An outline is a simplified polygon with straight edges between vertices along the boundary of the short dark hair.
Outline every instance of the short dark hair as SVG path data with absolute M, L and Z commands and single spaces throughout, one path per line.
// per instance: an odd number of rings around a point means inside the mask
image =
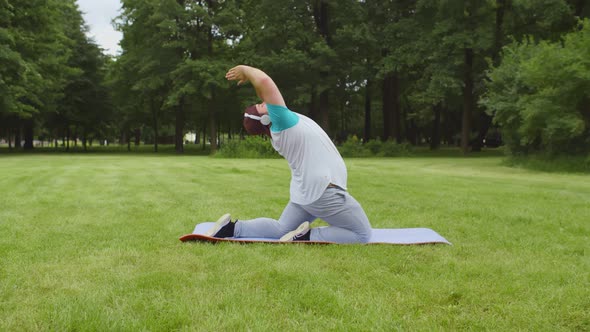
M 250 135 L 264 135 L 271 136 L 270 131 L 270 125 L 265 126 L 258 120 L 253 119 L 245 117 L 244 116 L 243 125 L 246 131 Z M 251 105 L 245 109 L 245 113 L 257 116 L 262 116 L 258 112 L 255 105 Z

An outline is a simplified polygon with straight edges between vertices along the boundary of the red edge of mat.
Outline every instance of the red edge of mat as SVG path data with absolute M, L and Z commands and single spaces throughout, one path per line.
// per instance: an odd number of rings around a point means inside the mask
M 281 242 L 279 241 L 255 241 L 249 240 L 231 239 L 211 237 L 199 234 L 187 234 L 180 237 L 179 240 L 183 242 L 192 241 L 206 242 L 213 243 L 223 242 L 244 243 L 260 243 L 283 244 L 295 243 L 298 244 L 339 244 L 334 242 L 310 241 Z M 376 244 L 389 245 L 417 245 L 440 244 L 445 244 L 450 245 L 446 242 L 440 242 L 435 241 L 431 242 L 407 243 L 399 243 L 377 242 L 366 243 L 370 245 Z

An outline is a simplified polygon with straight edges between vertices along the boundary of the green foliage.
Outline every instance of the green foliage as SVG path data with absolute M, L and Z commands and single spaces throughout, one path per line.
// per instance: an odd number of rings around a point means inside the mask
M 356 136 L 350 136 L 343 144 L 337 147 L 343 157 L 394 157 L 407 156 L 412 154 L 412 146 L 406 142 L 402 143 L 397 143 L 393 140 L 389 140 L 385 142 L 378 140 L 371 140 L 365 143 L 361 142 Z
M 10 113 L 20 119 L 29 119 L 40 112 L 53 109 L 63 87 L 63 75 L 70 71 L 65 64 L 70 50 L 60 19 L 63 7 L 73 6 L 73 1 L 60 2 L 55 0 L 44 1 L 32 0 L 2 1 L 0 8 L 0 90 L 1 99 L 0 112 Z
M 227 140 L 225 144 L 222 145 L 216 156 L 224 158 L 280 158 L 280 156 L 272 146 L 270 140 L 262 137 L 263 136 L 247 136 L 243 139 L 237 139 Z
M 586 55 L 590 54 L 590 19 L 581 23 L 580 29 L 567 34 L 562 42 L 542 42 L 537 44 L 530 42 L 514 43 L 505 48 L 502 64 L 489 72 L 488 92 L 481 101 L 495 116 L 495 122 L 502 127 L 503 138 L 513 153 L 540 151 L 546 151 L 551 154 L 584 152 L 590 150 L 590 117 L 588 109 L 590 102 L 590 58 Z
M 347 139 L 343 144 L 338 147 L 340 154 L 344 157 L 368 157 L 374 154 L 373 153 L 372 150 L 364 146 L 360 140 L 356 136 L 352 136 Z
M 323 0 L 242 0 L 206 1 L 172 0 L 122 0 L 121 14 L 115 21 L 116 28 L 123 33 L 122 52 L 114 61 L 103 57 L 94 43 L 86 38 L 86 30 L 75 0 L 0 0 L 0 116 L 4 132 L 18 133 L 25 119 L 33 119 L 45 135 L 58 136 L 77 129 L 96 135 L 125 135 L 135 128 L 151 127 L 156 136 L 161 127 L 176 126 L 175 135 L 180 138 L 187 128 L 210 131 L 212 137 L 218 131 L 235 131 L 242 121 L 237 110 L 259 100 L 249 87 L 238 89 L 224 80 L 224 72 L 231 66 L 242 63 L 258 67 L 273 76 L 291 109 L 313 117 L 332 136 L 364 132 L 370 137 L 396 134 L 399 140 L 410 139 L 414 142 L 443 140 L 450 142 L 460 129 L 461 122 L 473 122 L 472 130 L 464 135 L 477 137 L 481 108 L 466 113 L 463 121 L 461 110 L 471 109 L 472 99 L 485 93 L 484 74 L 491 63 L 498 65 L 500 50 L 510 36 L 518 41 L 557 41 L 575 25 L 574 17 L 588 17 L 588 1 L 566 0 L 494 0 L 476 1 L 449 0 L 351 1 Z M 582 129 L 579 120 L 565 115 L 558 120 L 564 122 L 542 134 L 557 140 Z M 517 141 L 536 133 L 538 119 L 547 115 L 527 112 L 532 124 L 511 140 Z M 551 95 L 561 91 L 545 89 L 546 101 L 522 99 L 532 107 L 549 109 L 554 106 Z M 551 60 L 553 69 L 561 69 L 559 55 Z M 544 43 L 547 52 L 554 54 L 555 43 Z M 360 150 L 351 154 L 367 154 Z
M 108 93 L 103 85 L 102 73 L 104 58 L 101 51 L 95 43 L 86 36 L 87 29 L 75 0 L 1 0 L 0 5 L 0 122 L 2 129 L 13 130 L 18 137 L 24 125 L 25 148 L 29 149 L 33 147 L 33 138 L 35 126 L 42 127 L 37 132 L 40 136 L 50 134 L 53 138 L 61 131 L 64 135 L 69 129 L 78 128 L 83 137 L 98 126 L 103 125 L 110 113 Z

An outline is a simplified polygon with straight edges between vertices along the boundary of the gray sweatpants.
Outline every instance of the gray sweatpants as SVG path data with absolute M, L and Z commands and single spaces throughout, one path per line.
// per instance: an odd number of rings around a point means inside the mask
M 331 226 L 312 228 L 310 236 L 310 241 L 326 241 L 340 243 L 367 243 L 371 236 L 371 225 L 364 211 L 358 202 L 347 192 L 339 188 L 327 188 L 321 197 L 310 205 L 300 205 L 289 201 L 278 221 L 271 218 L 258 218 L 250 220 L 239 220 L 235 227 L 234 237 L 255 237 L 278 238 L 295 229 L 302 223 L 306 221 L 312 222 L 319 217 Z

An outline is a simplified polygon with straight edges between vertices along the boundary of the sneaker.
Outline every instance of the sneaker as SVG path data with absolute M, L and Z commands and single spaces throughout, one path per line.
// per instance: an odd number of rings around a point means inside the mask
M 302 223 L 297 229 L 286 234 L 282 237 L 280 239 L 281 243 L 282 242 L 302 241 L 304 239 L 300 239 L 309 233 L 310 231 L 310 223 L 306 221 L 306 222 Z M 308 236 L 306 240 L 310 240 Z
M 206 236 L 212 237 L 216 237 L 217 234 L 220 230 L 231 222 L 231 215 L 229 214 L 223 214 L 217 221 L 214 226 L 205 233 Z

